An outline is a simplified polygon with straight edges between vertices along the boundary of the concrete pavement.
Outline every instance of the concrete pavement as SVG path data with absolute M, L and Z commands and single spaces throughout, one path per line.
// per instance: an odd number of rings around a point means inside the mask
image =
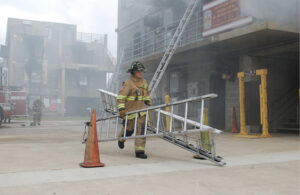
M 125 150 L 119 150 L 115 142 L 100 143 L 101 161 L 107 164 L 105 168 L 85 169 L 79 167 L 78 163 L 83 161 L 84 147 L 80 142 L 83 128 L 83 121 L 46 121 L 39 127 L 22 127 L 19 123 L 6 126 L 0 128 L 0 194 L 93 194 L 299 194 L 299 135 L 279 135 L 273 138 L 263 139 L 246 139 L 234 137 L 230 134 L 216 135 L 217 153 L 224 157 L 227 166 L 220 168 L 206 161 L 199 161 L 192 158 L 192 154 L 157 138 L 147 139 L 147 153 L 150 159 L 144 160 L 134 158 L 133 145 L 133 140 L 127 140 Z

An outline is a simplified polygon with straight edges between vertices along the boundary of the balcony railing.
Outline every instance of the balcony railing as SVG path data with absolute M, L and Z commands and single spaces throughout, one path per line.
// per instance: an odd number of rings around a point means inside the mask
M 96 42 L 98 43 L 105 44 L 106 35 L 102 34 L 89 33 L 81 32 L 77 32 L 77 41 L 85 42 L 87 43 Z
M 165 27 L 160 27 L 154 30 L 128 41 L 127 43 L 123 44 L 123 47 L 125 52 L 123 62 L 131 61 L 136 59 L 145 57 L 161 53 L 165 51 L 175 32 L 178 25 L 180 21 L 177 21 Z M 184 33 L 183 32 L 182 38 L 178 46 L 181 47 L 191 43 L 196 42 L 202 39 L 202 15 L 201 11 L 196 11 L 192 17 Z

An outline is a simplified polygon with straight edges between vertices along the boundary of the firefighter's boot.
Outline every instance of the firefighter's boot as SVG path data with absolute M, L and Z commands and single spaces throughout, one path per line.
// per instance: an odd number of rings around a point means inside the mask
M 120 149 L 123 149 L 124 147 L 124 141 L 118 141 L 118 145 Z
M 145 151 L 139 151 L 137 152 L 136 153 L 136 158 L 147 159 L 147 155 L 143 152 Z
M 121 149 L 125 148 L 124 147 L 125 140 L 119 140 L 118 143 L 119 148 Z M 130 137 L 133 133 L 133 131 L 131 131 L 127 130 L 126 133 L 126 137 Z M 123 132 L 121 132 L 121 135 L 123 135 Z

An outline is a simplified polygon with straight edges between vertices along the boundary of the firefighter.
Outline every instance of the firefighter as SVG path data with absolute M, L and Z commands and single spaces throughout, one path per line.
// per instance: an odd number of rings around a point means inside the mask
M 39 125 L 40 125 L 41 122 L 42 110 L 44 106 L 43 102 L 39 99 L 38 99 L 34 101 L 33 104 L 32 111 L 33 109 L 33 123 L 31 124 L 32 126 Z
M 135 60 L 127 71 L 131 74 L 130 78 L 123 83 L 117 97 L 117 105 L 120 115 L 124 120 L 125 123 L 125 118 L 126 112 L 128 112 L 140 109 L 146 108 L 146 105 L 151 106 L 151 100 L 149 96 L 149 90 L 148 85 L 145 79 L 143 79 L 143 73 L 145 68 L 141 62 Z M 137 158 L 147 159 L 147 155 L 145 153 L 145 148 L 146 138 L 139 138 L 135 140 L 135 153 Z M 136 135 L 143 135 L 145 131 L 146 112 L 140 112 L 138 115 L 136 131 Z M 136 114 L 128 115 L 127 127 L 126 132 L 126 136 L 130 136 L 133 134 L 134 130 Z M 119 138 L 118 145 L 120 149 L 123 149 L 125 140 L 120 139 L 124 136 L 124 126 L 123 129 L 119 132 L 118 136 Z

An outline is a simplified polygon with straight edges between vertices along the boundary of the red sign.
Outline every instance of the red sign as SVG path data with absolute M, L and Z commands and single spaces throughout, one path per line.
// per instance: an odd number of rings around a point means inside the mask
M 207 36 L 215 34 L 232 29 L 248 24 L 252 22 L 252 17 L 242 17 L 239 2 L 239 0 L 217 0 L 203 6 L 203 36 Z

